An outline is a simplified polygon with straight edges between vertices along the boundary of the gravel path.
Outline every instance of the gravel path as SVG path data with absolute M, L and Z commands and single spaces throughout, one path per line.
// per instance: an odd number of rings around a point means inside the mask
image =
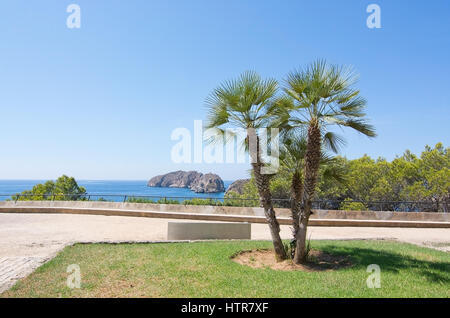
M 96 242 L 165 241 L 167 234 L 167 222 L 175 220 L 126 217 L 86 215 L 52 214 L 0 214 L 0 293 L 10 287 L 16 280 L 26 276 L 39 266 L 55 255 L 66 246 L 78 242 Z M 309 233 L 312 239 L 391 239 L 440 249 L 446 251 L 450 251 L 450 229 L 382 228 L 326 227 L 311 227 Z M 270 240 L 270 234 L 266 224 L 252 224 L 252 239 L 263 240 Z M 289 226 L 282 226 L 281 236 L 286 239 L 290 238 L 290 231 Z

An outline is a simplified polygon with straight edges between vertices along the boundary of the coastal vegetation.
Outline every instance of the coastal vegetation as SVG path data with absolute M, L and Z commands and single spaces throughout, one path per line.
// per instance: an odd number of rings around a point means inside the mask
M 359 210 L 410 211 L 448 211 L 450 203 L 450 148 L 439 143 L 432 147 L 427 145 L 419 156 L 414 154 L 407 150 L 400 156 L 391 161 L 381 157 L 374 159 L 366 155 L 360 158 L 350 160 L 340 156 L 335 157 L 333 161 L 327 164 L 339 173 L 340 178 L 327 178 L 325 166 L 320 168 L 315 200 L 321 202 L 320 207 L 324 209 Z M 282 165 L 278 174 L 272 178 L 271 191 L 275 198 L 286 199 L 290 197 L 290 184 L 288 176 L 288 169 L 287 165 Z M 254 177 L 248 182 L 241 186 L 241 194 L 234 192 L 228 192 L 225 196 L 231 199 L 245 199 L 258 197 Z
M 231 258 L 241 251 L 270 249 L 272 243 L 265 241 L 219 241 L 211 242 L 155 244 L 78 244 L 68 247 L 29 276 L 20 281 L 9 290 L 3 293 L 0 297 L 179 297 L 183 298 L 200 297 L 345 297 L 431 297 L 450 298 L 448 286 L 450 279 L 450 255 L 444 252 L 408 244 L 384 241 L 312 241 L 312 249 L 347 258 L 351 266 L 333 270 L 311 271 L 296 270 L 286 271 L 267 268 L 255 268 L 237 263 Z M 68 288 L 67 283 L 69 275 L 67 268 L 71 263 L 80 265 L 82 275 L 80 288 Z M 370 264 L 378 264 L 381 269 L 380 288 L 368 288 L 366 282 L 371 274 L 366 271 Z
M 448 211 L 450 203 L 450 148 L 438 143 L 434 147 L 426 146 L 421 154 L 416 155 L 407 150 L 400 156 L 391 161 L 381 157 L 374 159 L 367 155 L 353 160 L 338 156 L 328 163 L 338 172 L 340 178 L 327 178 L 325 168 L 321 167 L 319 175 L 315 199 L 317 203 L 316 208 L 350 210 L 416 211 L 441 212 Z M 234 191 L 227 190 L 224 200 L 217 198 L 205 198 L 175 199 L 168 197 L 164 197 L 152 199 L 146 197 L 128 196 L 125 202 L 134 203 L 175 204 L 194 205 L 236 206 L 259 207 L 258 195 L 253 176 L 243 182 L 239 182 L 239 187 L 234 187 Z M 60 179 L 36 185 L 33 189 L 12 196 L 12 200 L 69 200 L 112 201 L 109 197 L 91 195 L 73 179 L 63 175 Z M 282 164 L 278 173 L 272 177 L 270 186 L 274 207 L 285 208 L 290 208 L 291 183 L 289 177 L 289 167 L 283 163 L 284 159 L 282 151 L 281 158 Z
M 30 190 L 26 190 L 19 194 L 12 196 L 12 200 L 29 201 L 52 200 L 66 200 L 71 201 L 83 199 L 86 193 L 86 189 L 78 184 L 74 178 L 63 175 L 55 181 L 51 180 L 45 182 L 41 184 L 37 184 Z

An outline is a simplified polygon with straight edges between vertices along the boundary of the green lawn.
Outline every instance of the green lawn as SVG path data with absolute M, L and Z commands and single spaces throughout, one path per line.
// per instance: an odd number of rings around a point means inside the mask
M 353 266 L 335 271 L 309 272 L 288 272 L 269 269 L 255 269 L 237 264 L 229 258 L 238 251 L 259 248 L 270 248 L 271 242 L 253 241 L 223 242 L 212 242 L 165 244 L 130 244 L 112 245 L 104 244 L 76 245 L 65 249 L 55 258 L 38 269 L 32 275 L 16 284 L 13 288 L 0 296 L 5 297 L 205 297 L 450 297 L 450 254 L 413 245 L 382 241 L 312 241 L 312 247 L 332 254 L 349 255 Z M 66 285 L 68 274 L 66 270 L 69 264 L 78 264 L 81 269 L 82 284 L 80 289 L 69 289 Z M 366 271 L 368 264 L 378 264 L 381 268 L 381 289 L 371 289 L 367 287 L 366 280 L 369 275 Z

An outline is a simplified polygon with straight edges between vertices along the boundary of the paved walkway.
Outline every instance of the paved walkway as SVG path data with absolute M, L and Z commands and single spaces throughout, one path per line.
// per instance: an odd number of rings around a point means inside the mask
M 50 214 L 0 214 L 0 293 L 10 287 L 16 280 L 29 274 L 37 267 L 51 258 L 67 245 L 77 242 L 102 242 L 161 241 L 166 240 L 168 221 L 182 221 L 176 220 L 90 215 Z M 312 239 L 391 239 L 450 251 L 450 229 L 383 228 L 323 227 L 311 227 L 309 233 Z M 267 240 L 271 238 L 266 224 L 252 224 L 252 239 L 259 240 Z M 281 226 L 281 236 L 286 239 L 290 238 L 290 231 L 289 226 Z
M 30 274 L 38 267 L 46 261 L 46 258 L 36 257 L 4 257 L 0 259 L 0 293 L 6 290 L 12 286 L 17 280 Z

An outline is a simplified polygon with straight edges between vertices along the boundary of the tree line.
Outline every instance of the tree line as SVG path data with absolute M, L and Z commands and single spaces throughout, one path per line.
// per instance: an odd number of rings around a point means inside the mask
M 316 195 L 317 207 L 323 209 L 401 211 L 448 212 L 450 208 L 450 148 L 438 143 L 434 147 L 426 146 L 422 153 L 418 156 L 407 150 L 400 156 L 391 161 L 381 158 L 374 159 L 366 155 L 357 159 L 350 160 L 340 156 L 335 157 L 333 164 L 335 171 L 339 173 L 339 179 L 327 177 L 323 168 L 320 169 Z M 290 185 L 289 172 L 283 164 L 279 173 L 272 178 L 271 189 L 274 198 L 289 199 L 290 195 Z M 253 175 L 248 183 L 242 188 L 242 195 L 235 192 L 230 192 L 226 195 L 229 200 L 257 198 L 258 194 Z M 276 204 L 281 207 L 287 207 L 287 201 L 281 201 Z

